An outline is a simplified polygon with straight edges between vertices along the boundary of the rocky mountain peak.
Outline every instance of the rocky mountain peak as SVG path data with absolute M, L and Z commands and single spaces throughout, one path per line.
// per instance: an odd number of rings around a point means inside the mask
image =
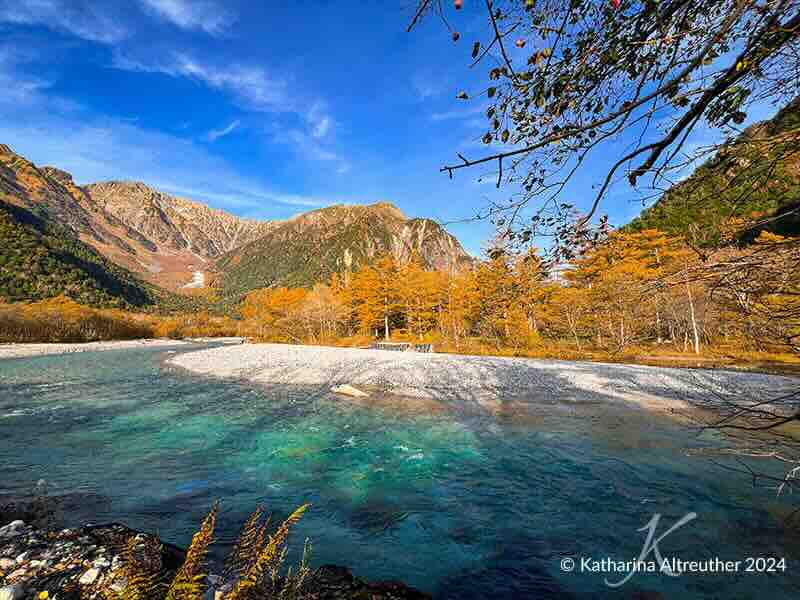
M 397 206 L 390 202 L 386 201 L 380 201 L 375 203 L 367 205 L 367 208 L 375 210 L 398 219 L 404 220 L 408 219 L 405 215 Z
M 45 166 L 41 168 L 42 173 L 47 177 L 63 185 L 74 185 L 73 176 L 67 172 L 52 166 Z
M 259 236 L 268 224 L 241 218 L 194 201 L 170 195 L 155 189 L 141 182 L 131 181 L 110 181 L 87 185 L 83 187 L 95 203 L 164 249 L 179 250 L 188 249 L 205 259 L 211 259 Z

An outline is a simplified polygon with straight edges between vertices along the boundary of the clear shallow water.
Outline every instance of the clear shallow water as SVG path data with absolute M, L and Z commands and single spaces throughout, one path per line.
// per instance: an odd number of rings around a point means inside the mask
M 313 538 L 313 564 L 334 563 L 350 566 L 357 575 L 374 579 L 401 579 L 439 597 L 629 598 L 642 591 L 661 591 L 665 597 L 698 598 L 795 598 L 800 592 L 800 537 L 786 532 L 780 522 L 795 500 L 777 498 L 768 490 L 750 488 L 748 480 L 682 452 L 702 444 L 678 425 L 647 413 L 606 404 L 541 406 L 535 400 L 490 414 L 454 403 L 435 410 L 411 403 L 407 411 L 354 404 L 301 387 L 272 389 L 201 378 L 162 365 L 165 351 L 149 349 L 80 354 L 0 361 L 0 494 L 28 494 L 40 477 L 47 480 L 51 495 L 62 497 L 62 519 L 71 524 L 117 520 L 136 528 L 158 532 L 167 541 L 185 546 L 214 499 L 222 499 L 219 554 L 258 502 L 281 517 L 305 500 L 314 503 L 293 541 L 298 551 L 305 536 Z M 657 574 L 638 574 L 620 590 L 608 590 L 601 574 L 561 572 L 562 556 L 629 559 L 640 553 L 645 535 L 637 531 L 656 513 L 664 514 L 660 533 L 691 510 L 699 517 L 660 543 L 662 554 L 698 561 L 716 556 L 737 561 L 749 556 L 787 557 L 787 573 L 691 575 L 675 578 Z

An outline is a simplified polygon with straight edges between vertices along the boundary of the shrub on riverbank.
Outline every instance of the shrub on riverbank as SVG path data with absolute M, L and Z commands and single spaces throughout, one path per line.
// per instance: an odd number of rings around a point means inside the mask
M 62 296 L 28 304 L 0 304 L 0 342 L 85 342 L 106 340 L 146 338 L 153 336 L 153 323 L 149 318 L 122 312 L 118 310 L 102 310 L 89 308 Z
M 214 316 L 204 312 L 165 317 L 127 312 L 114 309 L 97 309 L 85 306 L 63 296 L 32 303 L 0 304 L 0 343 L 22 343 L 51 342 L 70 343 L 162 337 L 177 339 L 192 337 L 218 337 L 239 335 L 239 323 L 231 318 Z
M 310 572 L 307 562 L 310 545 L 307 541 L 303 558 L 296 571 L 283 569 L 287 553 L 287 541 L 291 527 L 299 521 L 309 505 L 303 505 L 296 510 L 271 533 L 267 532 L 270 520 L 259 507 L 248 519 L 228 560 L 225 573 L 218 589 L 210 586 L 207 561 L 209 548 L 213 542 L 219 504 L 215 504 L 193 537 L 184 561 L 171 580 L 166 580 L 150 561 L 143 559 L 140 551 L 141 541 L 134 537 L 129 540 L 124 556 L 124 576 L 127 586 L 117 594 L 112 591 L 105 595 L 107 600 L 202 600 L 209 591 L 227 600 L 238 600 L 278 598 L 289 600 L 307 597 L 305 589 Z
M 206 312 L 186 314 L 156 319 L 153 332 L 154 337 L 166 337 L 176 339 L 206 337 L 229 337 L 241 335 L 239 322 L 228 317 L 221 317 L 212 315 Z

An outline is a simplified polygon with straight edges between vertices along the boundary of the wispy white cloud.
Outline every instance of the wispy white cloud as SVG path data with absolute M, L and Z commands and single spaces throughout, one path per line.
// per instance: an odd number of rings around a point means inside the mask
M 423 101 L 436 97 L 442 94 L 445 88 L 445 84 L 440 75 L 436 75 L 428 72 L 418 72 L 413 75 L 411 79 L 411 86 L 418 100 Z
M 291 93 L 287 82 L 272 75 L 262 67 L 237 64 L 222 66 L 202 61 L 181 52 L 151 61 L 135 59 L 118 51 L 113 54 L 113 66 L 123 70 L 160 73 L 173 77 L 189 78 L 229 94 L 235 98 L 240 107 L 250 111 L 278 114 L 289 114 L 300 120 L 299 127 L 297 121 L 287 130 L 282 126 L 280 133 L 273 133 L 272 140 L 290 145 L 297 153 L 307 159 L 336 164 L 336 172 L 346 173 L 350 167 L 349 162 L 331 147 L 331 138 L 336 122 L 329 112 L 324 101 L 320 100 L 305 104 L 298 99 L 300 95 Z
M 329 116 L 324 116 L 311 123 L 311 135 L 315 138 L 319 139 L 325 137 L 329 131 L 331 127 L 331 120 Z
M 182 77 L 196 80 L 216 89 L 230 93 L 248 109 L 259 111 L 274 112 L 290 111 L 290 106 L 287 83 L 282 79 L 274 77 L 261 67 L 233 64 L 223 66 L 201 61 L 184 53 L 177 52 L 151 61 L 137 59 L 116 51 L 113 55 L 112 66 L 122 70 L 165 74 L 175 78 Z
M 217 3 L 207 0 L 141 0 L 146 11 L 183 29 L 199 29 L 213 35 L 218 35 L 224 32 L 234 21 L 234 15 Z
M 179 194 L 243 216 L 270 218 L 287 215 L 286 207 L 316 207 L 325 205 L 332 200 L 284 192 L 273 188 L 252 177 L 244 176 L 224 160 L 208 152 L 204 146 L 188 139 L 144 128 L 121 119 L 94 116 L 79 107 L 75 108 L 76 112 L 64 112 L 59 98 L 36 92 L 27 103 L 5 103 L 5 96 L 0 96 L 0 140 L 22 155 L 38 164 L 52 164 L 71 172 L 79 184 L 114 179 L 139 180 L 170 193 Z M 0 68 L 0 84 L 17 90 L 20 82 Z
M 273 136 L 273 141 L 280 143 L 284 143 L 288 145 L 301 156 L 307 159 L 334 164 L 336 173 L 341 174 L 347 173 L 352 167 L 347 159 L 338 153 L 322 145 L 318 139 L 310 132 L 297 129 L 292 129 L 285 133 L 280 133 Z
M 34 76 L 27 76 L 17 72 L 17 66 L 22 58 L 8 47 L 0 48 L 0 86 L 4 90 L 0 97 L 0 104 L 23 105 L 29 105 L 42 99 L 42 91 L 51 86 L 50 82 Z
M 128 31 L 119 18 L 108 7 L 96 2 L 83 0 L 15 0 L 0 3 L 0 22 L 21 25 L 41 26 L 54 30 L 69 33 L 83 39 L 108 44 L 115 43 L 127 37 Z
M 0 89 L 4 90 L 0 96 L 0 107 L 33 107 L 55 109 L 64 112 L 77 110 L 80 106 L 77 102 L 56 96 L 51 96 L 48 92 L 54 82 L 48 79 L 29 74 L 26 68 L 32 63 L 34 58 L 31 54 L 18 47 L 6 45 L 0 47 Z
M 324 108 L 324 105 L 320 102 L 316 102 L 311 108 L 306 115 L 306 120 L 308 124 L 312 137 L 319 139 L 326 137 L 331 130 L 333 124 L 333 120 Z
M 209 131 L 207 135 L 207 139 L 212 142 L 218 139 L 228 135 L 238 128 L 240 125 L 240 120 L 235 120 L 227 126 L 221 129 Z
M 85 40 L 112 45 L 130 37 L 129 15 L 125 10 L 125 3 L 103 3 L 92 0 L 10 0 L 0 3 L 0 23 L 20 25 L 39 26 L 73 35 Z M 201 30 L 213 35 L 223 34 L 235 20 L 235 14 L 215 0 L 139 0 L 144 12 L 160 20 L 166 21 L 180 28 L 190 30 Z
M 235 191 L 222 192 L 207 188 L 188 187 L 175 184 L 169 181 L 154 181 L 150 184 L 157 189 L 172 194 L 182 196 L 198 201 L 207 201 L 218 206 L 260 209 L 267 208 L 270 204 L 314 208 L 328 205 L 332 201 L 310 196 L 280 193 L 258 188 L 253 189 L 247 186 L 235 188 Z

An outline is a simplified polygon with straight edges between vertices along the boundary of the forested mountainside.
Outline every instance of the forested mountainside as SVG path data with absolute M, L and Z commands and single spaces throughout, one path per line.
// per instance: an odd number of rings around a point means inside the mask
M 69 229 L 60 227 L 28 210 L 0 199 L 0 301 L 39 300 L 61 295 L 66 295 L 82 304 L 106 307 L 145 307 L 165 298 L 124 269 L 112 263 L 75 237 Z
M 735 218 L 749 219 L 755 214 L 754 222 L 769 222 L 762 227 L 757 225 L 745 235 L 745 240 L 754 239 L 762 228 L 783 235 L 800 235 L 800 117 L 800 98 L 797 98 L 771 119 L 751 126 L 697 169 L 685 180 L 673 186 L 652 206 L 644 210 L 640 216 L 625 228 L 634 231 L 655 228 L 669 233 L 685 236 L 691 242 L 700 246 L 713 246 L 724 236 L 726 223 Z
M 34 212 L 39 219 L 65 226 L 80 240 L 114 263 L 151 283 L 178 292 L 202 272 L 203 287 L 213 280 L 221 283 L 223 294 L 237 294 L 268 285 L 308 285 L 327 280 L 332 273 L 358 266 L 384 252 L 401 262 L 417 256 L 430 268 L 444 268 L 471 260 L 458 241 L 435 222 L 425 219 L 408 219 L 388 202 L 365 206 L 334 206 L 306 213 L 285 221 L 259 221 L 241 218 L 193 201 L 163 193 L 139 182 L 114 181 L 77 186 L 69 173 L 53 167 L 38 167 L 6 146 L 0 144 L 0 187 L 6 202 Z
M 317 282 L 327 281 L 332 274 L 355 269 L 386 253 L 399 263 L 406 263 L 413 257 L 428 268 L 444 270 L 467 263 L 472 260 L 456 239 L 435 222 L 427 219 L 407 219 L 395 205 L 383 202 L 370 205 L 337 205 L 306 213 L 278 224 L 259 239 L 224 255 L 216 262 L 220 273 L 219 285 L 225 295 L 237 295 L 254 289 L 272 286 L 307 287 Z

